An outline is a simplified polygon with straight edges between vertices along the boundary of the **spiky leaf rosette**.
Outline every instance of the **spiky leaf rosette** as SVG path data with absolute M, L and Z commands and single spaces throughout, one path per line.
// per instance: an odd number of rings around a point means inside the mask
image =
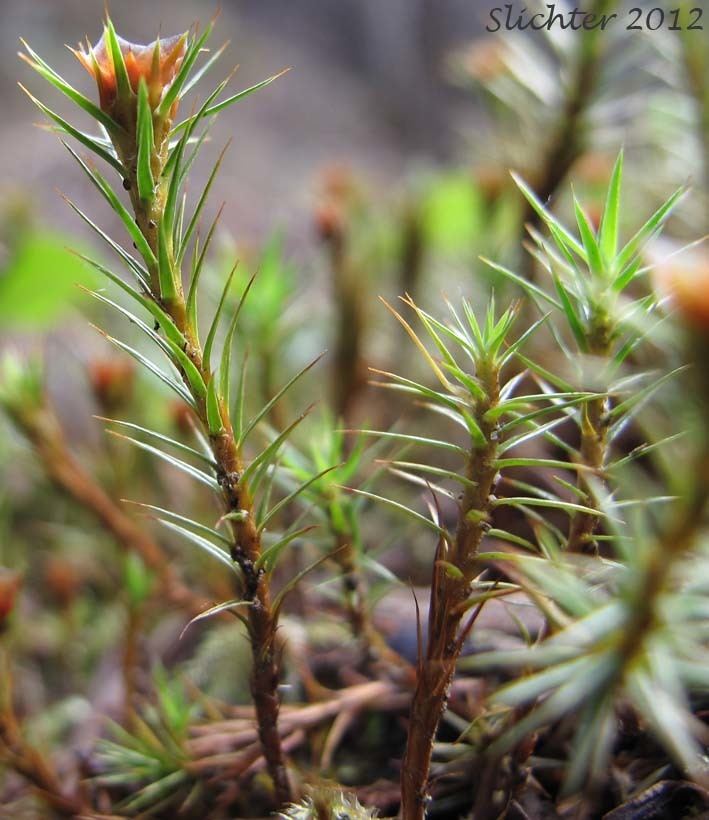
M 620 151 L 608 187 L 603 215 L 596 229 L 580 202 L 574 197 L 576 227 L 566 227 L 518 176 L 514 180 L 550 235 L 529 228 L 534 243 L 530 250 L 548 275 L 548 288 L 543 281 L 537 284 L 487 259 L 488 267 L 522 288 L 541 310 L 549 309 L 567 325 L 561 332 L 549 323 L 565 361 L 564 370 L 569 374 L 563 378 L 538 362 L 524 359 L 543 390 L 550 392 L 569 388 L 571 383 L 585 384 L 599 394 L 581 405 L 574 417 L 581 431 L 579 448 L 560 442 L 572 460 L 586 466 L 592 475 L 602 479 L 628 454 L 614 447 L 642 407 L 671 374 L 663 374 L 656 368 L 641 369 L 635 364 L 643 354 L 643 345 L 663 322 L 655 294 L 646 286 L 649 269 L 642 254 L 650 241 L 656 238 L 685 194 L 684 186 L 671 195 L 624 244 L 619 241 L 624 155 Z M 572 551 L 598 550 L 596 535 L 598 519 L 580 512 L 573 520 L 565 545 Z M 581 472 L 576 485 L 583 503 L 593 506 L 587 473 Z

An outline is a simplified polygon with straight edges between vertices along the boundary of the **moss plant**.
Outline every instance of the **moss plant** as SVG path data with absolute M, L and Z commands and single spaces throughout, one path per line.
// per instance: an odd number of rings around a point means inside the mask
M 108 239 L 137 279 L 138 291 L 97 263 L 92 263 L 151 315 L 156 331 L 137 318 L 133 319 L 169 357 L 179 374 L 179 382 L 158 370 L 162 378 L 194 409 L 208 437 L 210 454 L 202 457 L 212 475 L 168 457 L 220 493 L 231 532 L 229 540 L 213 532 L 214 543 L 201 539 L 232 570 L 238 597 L 229 606 L 242 606 L 253 648 L 252 693 L 257 710 L 260 736 L 278 802 L 288 801 L 291 793 L 277 726 L 279 705 L 276 633 L 279 601 L 273 602 L 261 544 L 261 526 L 254 514 L 254 494 L 281 441 L 302 420 L 302 415 L 259 456 L 246 464 L 243 452 L 244 441 L 259 419 L 245 422 L 239 413 L 233 418 L 229 400 L 230 348 L 239 314 L 238 307 L 230 321 L 223 354 L 216 370 L 211 361 L 223 298 L 205 339 L 201 338 L 197 322 L 197 287 L 212 231 L 193 258 L 187 296 L 183 289 L 182 266 L 214 175 L 210 179 L 193 213 L 186 215 L 181 190 L 195 153 L 201 146 L 206 132 L 198 133 L 219 111 L 273 80 L 275 76 L 241 93 L 219 100 L 227 81 L 221 82 L 194 113 L 175 126 L 174 121 L 181 99 L 213 64 L 211 59 L 195 72 L 193 68 L 211 32 L 212 24 L 199 35 L 195 31 L 140 47 L 118 38 L 110 18 L 97 45 L 75 53 L 98 83 L 99 107 L 68 85 L 25 43 L 27 61 L 38 73 L 90 115 L 105 129 L 108 139 L 88 138 L 37 100 L 38 106 L 67 134 L 74 137 L 117 171 L 130 197 L 132 213 L 127 210 L 109 182 L 68 146 L 72 155 L 125 226 L 142 260 L 138 260 Z M 153 370 L 158 368 L 121 342 L 115 342 Z
M 441 359 L 439 364 L 409 323 L 397 311 L 390 307 L 438 378 L 438 390 L 390 373 L 391 386 L 423 399 L 429 408 L 457 422 L 467 433 L 466 446 L 404 434 L 384 434 L 414 443 L 458 452 L 465 462 L 460 473 L 425 463 L 393 461 L 392 467 L 396 472 L 456 502 L 457 516 L 454 527 L 444 527 L 434 509 L 433 521 L 411 510 L 409 514 L 434 529 L 438 539 L 431 584 L 426 649 L 420 648 L 416 685 L 411 711 L 408 740 L 402 770 L 402 815 L 407 818 L 424 817 L 428 800 L 428 774 L 435 735 L 444 710 L 463 643 L 473 627 L 480 603 L 492 588 L 478 580 L 484 567 L 479 550 L 486 534 L 499 535 L 493 527 L 493 511 L 499 507 L 524 502 L 531 505 L 556 506 L 569 512 L 594 512 L 578 504 L 536 499 L 497 498 L 495 494 L 501 470 L 509 463 L 503 454 L 517 444 L 543 432 L 543 427 L 520 433 L 520 429 L 540 416 L 553 415 L 587 397 L 583 394 L 511 396 L 519 381 L 514 378 L 505 383 L 503 373 L 535 326 L 513 342 L 510 338 L 517 309 L 511 307 L 496 318 L 492 302 L 483 322 L 478 321 L 470 305 L 464 301 L 462 317 L 451 307 L 454 322 L 447 326 L 405 299 L 422 324 Z M 429 476 L 455 481 L 461 492 L 457 496 L 429 480 Z M 470 364 L 462 366 L 450 349 L 457 349 Z

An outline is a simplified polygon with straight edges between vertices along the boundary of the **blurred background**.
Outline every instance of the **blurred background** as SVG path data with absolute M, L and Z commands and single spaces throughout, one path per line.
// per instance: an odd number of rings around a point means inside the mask
M 220 145 L 230 136 L 235 137 L 213 200 L 227 200 L 224 226 L 254 241 L 281 224 L 293 241 L 307 244 L 312 238 L 307 219 L 318 171 L 331 162 L 347 162 L 378 186 L 388 186 L 414 165 L 448 160 L 459 154 L 462 128 L 475 119 L 470 99 L 452 87 L 445 68 L 448 53 L 481 33 L 484 27 L 477 3 L 460 0 L 364 0 L 343 0 L 338 3 L 224 0 L 214 42 L 231 41 L 221 72 L 240 64 L 233 85 L 244 87 L 289 65 L 295 69 L 267 93 L 248 100 L 225 114 L 215 138 Z M 31 39 L 34 48 L 70 81 L 92 93 L 92 82 L 65 47 L 87 36 L 94 42 L 100 34 L 104 5 L 102 0 L 2 0 L 0 98 L 4 115 L 0 131 L 2 190 L 5 199 L 20 189 L 31 197 L 31 206 L 55 224 L 77 226 L 54 192 L 54 187 L 72 193 L 81 182 L 58 143 L 30 126 L 38 116 L 17 86 L 17 79 L 37 90 L 36 79 L 16 58 L 19 35 Z M 158 32 L 168 35 L 184 30 L 197 20 L 206 21 L 215 12 L 215 3 L 123 0 L 110 7 L 120 34 L 136 42 L 151 41 Z

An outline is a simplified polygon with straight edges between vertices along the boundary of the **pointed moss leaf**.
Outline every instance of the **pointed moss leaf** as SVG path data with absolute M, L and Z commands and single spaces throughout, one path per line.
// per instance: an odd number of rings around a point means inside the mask
M 443 393 L 432 389 L 424 385 L 394 373 L 373 368 L 370 368 L 371 372 L 385 377 L 391 380 L 394 384 L 374 382 L 377 386 L 390 388 L 420 395 L 435 403 L 441 403 L 454 409 L 460 406 L 465 406 L 467 400 L 454 394 Z M 449 372 L 453 374 L 453 368 L 449 368 Z M 479 397 L 482 398 L 482 391 L 481 388 Z
M 606 266 L 611 266 L 615 259 L 617 251 L 619 228 L 620 202 L 623 171 L 624 151 L 621 149 L 616 160 L 608 190 L 599 233 L 600 250 Z
M 162 174 L 170 180 L 165 210 L 168 215 L 172 212 L 180 187 L 184 181 L 187 168 L 195 158 L 196 154 L 206 135 L 206 130 L 196 141 L 195 150 L 185 163 L 182 162 L 186 148 L 193 139 L 194 132 L 202 120 L 209 105 L 221 92 L 228 82 L 228 78 L 218 85 L 202 104 L 196 114 L 191 118 L 190 123 L 178 141 L 174 149 L 170 152 Z
M 388 498 L 355 488 L 341 487 L 343 490 L 388 506 L 397 511 L 404 514 L 413 520 L 433 530 L 443 537 L 448 539 L 449 535 L 446 530 L 439 526 L 431 519 L 411 509 L 400 503 Z
M 199 401 L 205 400 L 207 395 L 207 388 L 203 378 L 199 370 L 194 363 L 180 346 L 175 344 L 170 338 L 166 338 L 166 342 L 176 365 L 181 370 L 185 377 L 195 398 Z
M 569 514 L 580 513 L 601 517 L 602 513 L 597 510 L 587 506 L 563 501 L 559 499 L 552 499 L 525 497 L 505 497 L 499 498 L 492 502 L 492 506 L 496 507 L 521 505 L 526 506 L 551 508 L 561 510 Z
M 241 311 L 257 274 L 255 272 L 250 278 L 240 298 L 239 302 L 230 322 L 224 341 L 219 369 L 220 377 L 220 387 L 222 399 L 226 407 L 230 407 L 231 353 L 234 336 Z M 239 417 L 236 437 L 239 441 L 243 424 L 243 418 Z M 243 395 L 240 408 L 243 412 Z M 239 389 L 243 389 L 243 380 Z M 247 363 L 244 359 L 244 368 Z
M 184 85 L 181 90 L 179 96 L 181 98 L 185 97 L 192 89 L 210 70 L 219 59 L 225 50 L 229 43 L 227 41 L 212 54 L 210 58 L 194 73 Z
M 183 346 L 186 340 L 170 316 L 153 300 L 144 296 L 133 288 L 118 276 L 96 261 L 82 254 L 78 254 L 79 258 L 83 260 L 100 272 L 112 282 L 129 295 L 151 314 L 168 337 L 179 346 Z
M 500 688 L 495 695 L 495 700 L 506 705 L 515 707 L 530 703 L 547 692 L 556 688 L 567 681 L 581 669 L 585 669 L 588 665 L 589 659 L 585 657 L 580 657 L 556 664 L 547 669 Z
M 65 200 L 72 209 L 97 235 L 103 239 L 122 260 L 126 263 L 141 286 L 146 293 L 150 292 L 148 280 L 149 275 L 147 269 L 143 266 L 131 255 L 102 230 L 74 203 L 66 197 Z
M 321 565 L 344 549 L 344 546 L 332 553 L 323 555 L 301 571 L 286 583 L 275 598 L 273 604 L 273 609 L 276 619 L 288 594 L 308 575 Z
M 31 94 L 23 85 L 19 84 L 21 88 L 35 105 L 48 117 L 58 125 L 60 130 L 72 137 L 78 141 L 114 168 L 123 179 L 127 175 L 123 166 L 112 151 L 107 148 L 101 141 L 77 129 L 68 122 L 45 105 Z
M 300 425 L 313 408 L 311 406 L 297 418 L 268 445 L 265 449 L 254 458 L 244 471 L 240 480 L 248 487 L 249 481 L 253 480 L 256 473 L 261 467 L 267 466 L 273 461 L 281 447 L 296 427 Z
M 138 150 L 137 161 L 137 181 L 139 194 L 142 200 L 150 202 L 154 199 L 155 191 L 155 182 L 152 171 L 151 162 L 154 150 L 154 139 L 152 113 L 150 106 L 146 80 L 141 77 L 139 85 L 138 98 L 137 146 Z
M 534 425 L 532 430 L 509 439 L 501 443 L 498 449 L 499 453 L 501 454 L 515 447 L 540 436 L 544 436 L 548 431 L 561 424 L 566 422 L 566 417 L 562 417 L 553 419 L 545 424 L 538 426 Z
M 686 194 L 687 188 L 682 186 L 659 208 L 655 212 L 622 249 L 618 255 L 617 268 L 619 278 L 624 275 L 626 266 L 632 262 L 639 251 L 650 238 L 659 231 L 678 203 Z
M 235 438 L 239 441 L 244 422 L 244 412 L 247 378 L 248 356 L 248 350 L 246 350 L 243 357 L 237 390 L 237 395 L 232 415 L 232 424 L 234 431 Z
M 142 812 L 161 802 L 181 788 L 189 780 L 190 776 L 186 770 L 179 769 L 161 777 L 140 789 L 119 808 L 130 815 Z
M 164 521 L 168 521 L 183 527 L 200 536 L 216 541 L 224 550 L 228 550 L 231 546 L 231 541 L 226 537 L 217 531 L 205 525 L 169 510 L 157 506 L 126 500 L 123 503 L 128 503 L 149 511 L 156 514 L 157 518 Z
M 71 86 L 31 49 L 27 42 L 19 38 L 29 55 L 29 59 L 26 55 L 21 55 L 29 65 L 51 84 L 106 128 L 109 133 L 120 135 L 125 133 L 123 128 L 108 115 L 103 112 L 98 106 Z
M 175 280 L 175 274 L 172 263 L 172 256 L 168 238 L 169 234 L 165 219 L 163 217 L 160 221 L 158 232 L 158 270 L 161 298 L 169 302 L 175 299 L 177 292 L 177 286 Z
M 585 658 L 589 662 L 545 700 L 543 704 L 524 717 L 490 746 L 490 754 L 503 754 L 533 732 L 549 723 L 558 721 L 562 717 L 575 711 L 597 691 L 599 687 L 605 684 L 609 676 L 608 667 L 598 663 L 597 657 Z
M 137 431 L 162 444 L 166 444 L 191 457 L 198 459 L 203 462 L 213 470 L 216 470 L 216 463 L 211 455 L 197 450 L 179 441 L 158 432 L 127 421 L 97 417 L 101 420 L 109 424 L 118 426 L 127 429 Z
M 210 36 L 213 26 L 211 22 L 202 34 L 190 42 L 180 68 L 178 72 L 163 98 L 157 110 L 158 117 L 164 118 L 168 115 L 173 105 L 185 84 L 192 68 L 201 51 L 202 47 Z
M 391 466 L 388 470 L 391 474 L 422 488 L 428 489 L 431 494 L 435 493 L 444 496 L 454 502 L 456 497 L 454 492 L 414 473 Z
M 287 534 L 265 549 L 256 562 L 256 570 L 264 569 L 268 573 L 272 572 L 285 548 L 294 541 L 317 527 L 310 525 L 301 528 Z
M 530 541 L 520 536 L 498 528 L 490 528 L 487 532 L 487 536 L 491 538 L 495 538 L 515 544 L 536 553 L 538 550 L 537 546 Z
M 178 247 L 183 228 L 187 202 L 187 197 L 186 193 L 183 193 L 176 222 L 173 229 L 172 239 L 173 247 L 174 248 Z M 180 267 L 178 263 L 175 267 Z
M 590 270 L 597 276 L 601 276 L 604 271 L 600 248 L 589 219 L 575 196 L 573 197 L 575 214 L 580 234 L 587 257 Z
M 391 431 L 380 431 L 369 429 L 356 430 L 346 432 L 357 432 L 363 435 L 372 436 L 408 443 L 417 444 L 434 447 L 441 449 L 448 450 L 466 456 L 467 452 L 464 448 L 449 441 L 438 440 L 414 435 L 398 433 Z
M 518 352 L 518 357 L 528 369 L 559 389 L 566 391 L 573 392 L 574 388 L 571 384 L 559 376 L 546 369 L 524 355 Z
M 487 440 L 476 419 L 469 413 L 465 410 L 461 410 L 461 415 L 465 423 L 465 425 L 471 437 L 474 446 L 480 448 L 486 446 Z
M 561 300 L 562 311 L 566 317 L 568 324 L 581 351 L 586 352 L 588 348 L 585 330 L 573 304 L 572 299 L 563 283 L 557 275 L 553 274 L 552 276 L 555 288 Z
M 442 385 L 447 390 L 451 390 L 451 384 L 436 361 L 431 355 L 415 331 L 411 326 L 384 298 L 380 296 L 380 300 L 385 306 L 400 323 L 416 346 L 420 353 Z
M 117 96 L 123 99 L 126 99 L 133 94 L 131 87 L 126 66 L 121 48 L 116 33 L 114 26 L 110 18 L 107 18 L 104 33 L 108 42 L 110 55 L 116 82 Z
M 486 265 L 504 276 L 514 282 L 533 297 L 539 299 L 548 303 L 561 310 L 561 305 L 551 296 L 542 289 L 525 279 L 521 276 L 498 264 L 482 256 L 481 261 Z
M 209 176 L 206 184 L 201 194 L 186 228 L 180 239 L 180 249 L 178 255 L 178 263 L 181 263 L 183 259 L 191 238 L 195 230 L 209 193 L 223 161 L 225 155 L 231 143 L 231 139 L 222 150 Z
M 298 486 L 270 509 L 260 522 L 258 526 L 258 532 L 263 531 L 271 520 L 283 509 L 293 502 L 298 497 L 321 478 L 339 467 L 341 465 L 334 465 L 323 470 L 313 476 Z
M 99 172 L 90 168 L 67 143 L 62 142 L 82 168 L 115 212 L 120 218 L 134 243 L 148 266 L 155 265 L 157 261 L 147 241 L 141 232 L 133 217 L 121 202 L 111 187 Z
M 207 252 L 211 244 L 212 239 L 222 212 L 223 205 L 217 213 L 206 236 L 205 241 L 193 266 L 187 301 L 187 314 L 191 327 L 197 329 L 197 299 L 198 287 Z
M 210 435 L 215 436 L 220 434 L 224 430 L 224 426 L 221 415 L 220 405 L 220 401 L 216 386 L 217 381 L 214 375 L 210 379 L 207 386 L 207 397 L 206 404 L 208 427 Z
M 92 297 L 110 306 L 115 310 L 126 317 L 130 323 L 137 327 L 150 339 L 154 342 L 171 358 L 171 352 L 169 340 L 161 337 L 150 327 L 138 317 L 121 305 L 96 291 L 88 291 Z
M 225 281 L 217 307 L 214 314 L 203 350 L 203 359 L 207 367 L 211 367 L 211 355 L 219 323 L 225 302 L 238 265 L 238 260 L 231 270 Z
M 289 71 L 290 69 L 287 68 L 274 75 L 226 99 L 221 102 L 206 109 L 202 115 L 203 118 L 215 115 L 229 106 L 262 88 L 266 87 Z M 194 115 L 178 124 L 173 130 L 173 133 L 178 132 L 192 123 L 198 115 Z
M 224 612 L 232 611 L 238 607 L 245 606 L 249 606 L 254 603 L 248 600 L 234 599 L 211 607 L 195 616 L 187 623 L 181 632 L 179 638 L 181 640 L 189 628 L 196 623 L 208 619 Z
M 464 486 L 473 488 L 478 485 L 476 482 L 469 479 L 465 476 L 457 473 L 451 470 L 427 464 L 397 460 L 393 461 L 382 461 L 383 464 L 404 470 L 422 472 L 460 483 Z
M 192 361 L 187 355 L 180 344 L 176 344 L 169 336 L 163 339 L 156 332 L 128 310 L 97 292 L 89 291 L 93 297 L 111 306 L 116 310 L 124 315 L 160 347 L 171 360 L 174 365 L 183 373 L 195 398 L 199 401 L 204 400 L 206 396 L 206 387 L 200 372 Z
M 443 560 L 436 560 L 436 565 L 442 568 L 447 575 L 455 580 L 464 580 L 463 572 L 456 566 L 450 562 Z
M 563 799 L 579 793 L 587 782 L 600 782 L 608 766 L 609 759 L 616 733 L 616 719 L 613 694 L 601 693 L 586 703 L 579 716 L 578 724 L 569 756 L 569 765 L 561 794 Z
M 523 348 L 528 340 L 536 331 L 540 326 L 546 323 L 551 313 L 549 312 L 536 321 L 512 343 L 507 347 L 500 361 L 500 369 Z
M 320 361 L 324 355 L 324 351 L 294 375 L 257 413 L 248 423 L 242 432 L 239 438 L 239 446 L 241 446 L 249 434 L 263 418 L 265 418 L 271 410 L 292 386 L 305 374 Z
M 186 389 L 142 354 L 125 343 L 101 331 L 97 328 L 108 341 L 131 356 L 148 370 L 155 375 L 193 409 L 197 409 L 194 400 Z
M 554 229 L 561 244 L 571 249 L 583 260 L 587 261 L 585 250 L 556 217 L 544 206 L 522 178 L 513 172 L 511 176 L 529 203 L 550 229 Z
M 139 439 L 124 435 L 112 430 L 108 430 L 110 434 L 122 439 L 130 442 L 135 446 L 158 457 L 215 491 L 219 491 L 220 487 L 215 477 L 206 473 L 202 470 L 169 454 L 162 450 L 146 443 Z

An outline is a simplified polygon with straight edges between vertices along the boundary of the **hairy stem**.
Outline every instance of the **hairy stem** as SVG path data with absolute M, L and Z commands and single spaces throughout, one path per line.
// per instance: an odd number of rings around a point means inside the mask
M 409 731 L 401 778 L 402 795 L 401 816 L 404 820 L 421 820 L 425 817 L 428 798 L 427 790 L 432 750 L 440 720 L 445 710 L 457 660 L 467 631 L 461 624 L 467 610 L 466 604 L 475 578 L 480 570 L 478 551 L 488 523 L 496 474 L 497 437 L 494 423 L 485 420 L 485 413 L 498 403 L 499 395 L 498 373 L 495 369 L 481 366 L 477 375 L 486 393 L 486 400 L 479 402 L 474 414 L 485 438 L 485 446 L 471 449 L 466 468 L 466 478 L 475 483 L 468 486 L 461 503 L 457 528 L 454 538 L 449 542 L 441 538 L 433 571 L 431 600 L 429 605 L 428 640 L 424 656 L 420 659 L 416 686 L 411 709 Z M 457 572 L 445 567 L 443 561 L 454 566 Z

